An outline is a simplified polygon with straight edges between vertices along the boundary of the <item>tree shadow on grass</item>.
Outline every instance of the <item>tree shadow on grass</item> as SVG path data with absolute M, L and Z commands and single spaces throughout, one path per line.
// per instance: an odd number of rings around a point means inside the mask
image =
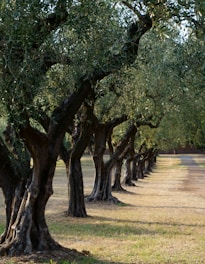
M 90 253 L 85 251 L 81 252 L 71 249 L 66 249 L 65 247 L 65 250 L 61 251 L 62 250 L 54 251 L 38 252 L 34 252 L 33 254 L 21 256 L 9 257 L 1 257 L 0 259 L 0 263 L 3 264 L 7 264 L 9 263 L 14 264 L 18 263 L 27 264 L 58 264 L 120 264 L 120 262 L 112 262 L 103 260 L 99 260 L 93 257 Z
M 120 220 L 114 219 L 107 217 L 94 217 L 90 220 L 85 222 L 73 222 L 57 224 L 51 224 L 50 228 L 53 233 L 57 233 L 60 240 L 68 236 L 82 237 L 81 238 L 85 237 L 89 239 L 89 237 L 96 237 L 107 238 L 108 235 L 114 239 L 118 239 L 120 237 L 125 238 L 131 236 L 136 236 L 147 235 L 151 236 L 160 235 L 182 235 L 182 234 L 186 235 L 190 234 L 186 230 L 182 231 L 182 227 L 195 227 L 205 229 L 205 224 L 184 224 L 180 222 L 174 222 L 146 221 Z M 57 225 L 58 230 L 55 229 Z

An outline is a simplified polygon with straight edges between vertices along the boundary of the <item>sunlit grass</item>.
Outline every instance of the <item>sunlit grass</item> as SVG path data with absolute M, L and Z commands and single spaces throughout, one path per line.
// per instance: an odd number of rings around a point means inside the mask
M 200 263 L 201 259 L 204 259 L 203 253 L 205 248 L 204 242 L 205 240 L 205 234 L 201 234 L 201 230 L 205 227 L 202 225 L 193 224 L 193 226 L 187 225 L 183 225 L 183 223 L 176 223 L 168 224 L 161 222 L 157 223 L 153 222 L 141 223 L 143 222 L 124 223 L 109 221 L 102 219 L 96 222 L 96 219 L 86 219 L 82 220 L 70 219 L 60 224 L 51 224 L 50 228 L 52 232 L 58 240 L 63 242 L 63 244 L 67 244 L 80 250 L 88 250 L 95 255 L 97 259 L 105 259 L 110 261 L 114 261 L 118 263 L 138 263 L 132 261 L 142 261 L 142 263 L 168 263 L 181 263 L 182 260 L 185 263 L 193 263 L 190 259 L 190 252 L 192 252 L 192 260 L 194 259 Z

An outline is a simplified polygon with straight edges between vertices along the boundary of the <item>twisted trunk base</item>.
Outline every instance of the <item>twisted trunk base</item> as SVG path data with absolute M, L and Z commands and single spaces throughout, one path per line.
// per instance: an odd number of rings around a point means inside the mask
M 84 193 L 83 178 L 81 165 L 80 158 L 78 157 L 71 157 L 70 164 L 70 175 L 69 179 L 70 187 L 70 195 L 68 211 L 67 212 L 68 216 L 77 217 L 87 217 L 87 214 L 84 201 Z
M 117 198 L 112 195 L 111 190 L 112 192 L 111 183 L 111 166 L 109 166 L 109 163 L 105 165 L 104 163 L 100 163 L 100 167 L 99 165 L 98 170 L 99 173 L 95 179 L 95 183 L 91 194 L 85 198 L 86 203 L 87 202 L 98 201 L 105 201 L 117 204 L 122 203 Z
M 114 182 L 112 186 L 112 191 L 114 191 L 125 192 L 126 190 L 122 187 L 121 182 L 121 174 L 123 162 L 123 159 L 118 159 L 115 164 L 115 171 L 114 178 Z
M 45 220 L 45 207 L 48 199 L 52 193 L 48 185 L 44 188 L 37 190 L 31 181 L 29 186 L 21 183 L 17 188 L 15 197 L 13 201 L 12 211 L 10 221 L 8 226 L 2 237 L 0 245 L 0 256 L 16 256 L 30 254 L 36 251 L 42 251 L 59 250 L 63 248 L 51 237 L 49 232 L 48 227 Z

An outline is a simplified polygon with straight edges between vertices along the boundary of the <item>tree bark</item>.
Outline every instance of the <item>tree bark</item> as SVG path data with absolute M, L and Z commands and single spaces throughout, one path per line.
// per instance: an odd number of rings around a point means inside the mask
M 148 151 L 147 159 L 147 163 L 145 171 L 145 174 L 147 174 L 151 173 L 153 168 L 156 161 L 156 154 L 157 152 L 152 148 L 151 147 Z
M 91 107 L 87 105 L 85 105 L 82 115 L 84 120 L 83 121 L 82 119 L 79 139 L 77 135 L 77 140 L 71 153 L 69 172 L 70 195 L 68 213 L 69 216 L 78 217 L 85 217 L 88 215 L 87 214 L 84 201 L 84 194 L 83 177 L 81 165 L 81 161 L 80 160 L 90 140 L 91 135 L 93 128 L 92 122 L 93 112 L 93 107 Z
M 121 176 L 123 161 L 124 158 L 122 158 L 124 157 L 120 158 L 115 162 L 115 166 L 114 181 L 112 188 L 112 191 L 127 191 L 122 187 L 121 182 Z
M 135 185 L 132 181 L 132 177 L 133 177 L 132 173 L 133 173 L 131 166 L 131 164 L 133 165 L 132 161 L 133 162 L 135 155 L 135 145 L 134 147 L 135 137 L 137 132 L 137 128 L 135 125 L 133 128 L 133 132 L 130 136 L 129 143 L 129 147 L 127 155 L 127 157 L 125 165 L 125 173 L 124 184 L 130 186 L 135 186 Z
M 9 225 L 6 232 L 6 236 L 0 249 L 0 254 L 12 255 L 28 254 L 35 250 L 41 251 L 45 250 L 49 250 L 60 247 L 52 238 L 49 233 L 45 218 L 45 208 L 48 200 L 52 192 L 52 177 L 54 173 L 55 166 L 49 158 L 50 156 L 48 152 L 48 140 L 43 134 L 38 133 L 29 126 L 26 130 L 26 137 L 29 148 L 33 158 L 34 165 L 31 177 L 27 177 L 27 182 L 18 186 L 16 190 L 15 199 Z
M 137 176 L 138 174 L 138 179 L 144 179 L 144 175 L 145 163 L 145 157 L 144 159 L 143 155 L 141 155 L 140 160 L 139 158 L 137 169 L 138 173 Z
M 106 124 L 102 124 L 98 123 L 97 127 L 95 129 L 95 139 L 94 137 L 95 144 L 93 158 L 95 169 L 95 178 L 94 185 L 93 189 L 91 193 L 87 198 L 86 196 L 86 201 L 101 200 L 103 200 L 103 186 L 107 185 L 102 182 L 106 181 L 105 174 L 105 164 L 103 158 L 106 147 L 106 128 L 107 130 Z
M 131 168 L 131 172 L 132 180 L 137 181 L 138 179 L 138 163 L 140 158 L 140 154 L 135 154 L 135 155 L 132 161 Z
M 2 189 L 5 200 L 6 212 L 6 224 L 4 233 L 1 235 L 0 239 L 0 243 L 3 243 L 5 240 L 6 234 L 9 224 L 11 218 L 12 210 L 12 203 L 13 199 L 15 196 L 15 190 L 17 186 L 21 179 L 17 173 L 15 172 L 19 171 L 13 166 L 12 165 L 12 153 L 10 153 L 6 146 L 1 138 L 0 139 L 0 186 Z
M 76 217 L 85 217 L 88 215 L 87 214 L 84 201 L 84 195 L 83 178 L 81 164 L 80 157 L 76 156 L 72 153 L 71 155 L 70 164 L 69 168 L 70 168 L 69 182 L 70 186 L 70 190 L 69 192 L 70 196 L 69 203 L 69 207 L 67 213 L 69 216 Z
M 132 176 L 131 163 L 133 159 L 132 157 L 127 157 L 125 164 L 125 174 L 124 181 L 123 181 L 125 185 L 130 186 L 135 186 L 135 185 L 132 181 Z

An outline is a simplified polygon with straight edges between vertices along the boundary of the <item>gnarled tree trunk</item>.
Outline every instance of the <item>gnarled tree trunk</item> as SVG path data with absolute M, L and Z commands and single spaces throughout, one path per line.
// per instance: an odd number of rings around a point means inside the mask
M 93 129 L 92 125 L 93 109 L 94 108 L 87 105 L 85 105 L 82 113 L 83 119 L 81 123 L 80 133 L 77 137 L 76 141 L 74 145 L 69 164 L 69 173 L 70 195 L 68 213 L 69 216 L 78 217 L 86 217 L 87 215 L 84 200 L 84 193 L 83 178 L 81 164 L 81 158 L 90 140 L 91 134 Z
M 13 153 L 9 152 L 9 151 L 6 146 L 2 139 L 0 137 L 0 186 L 2 189 L 5 200 L 6 212 L 6 224 L 4 233 L 1 235 L 0 239 L 0 243 L 3 243 L 5 240 L 10 221 L 12 213 L 12 206 L 13 200 L 15 196 L 15 192 L 16 188 L 21 181 L 21 175 L 18 175 L 18 168 L 15 167 L 19 165 L 17 163 L 16 166 L 12 163 L 12 159 L 14 162 L 14 157 L 12 158 Z
M 131 135 L 130 134 L 129 147 L 126 160 L 125 167 L 125 176 L 124 181 L 125 185 L 131 186 L 135 186 L 135 185 L 132 181 L 132 177 L 133 177 L 132 173 L 133 173 L 131 166 L 132 164 L 133 166 L 133 161 L 135 157 L 135 148 L 134 146 L 135 138 L 137 131 L 137 127 L 135 126 L 133 126 L 133 131 Z
M 138 179 L 138 164 L 140 157 L 141 154 L 135 154 L 135 155 L 132 161 L 131 168 L 132 180 L 137 181 Z
M 28 254 L 35 250 L 40 251 L 55 249 L 60 247 L 52 238 L 48 230 L 45 218 L 45 208 L 48 200 L 52 192 L 52 180 L 55 168 L 55 162 L 53 162 L 51 153 L 49 154 L 48 142 L 46 138 L 33 133 L 32 129 L 29 129 L 29 136 L 27 133 L 30 142 L 35 142 L 34 144 L 29 146 L 32 154 L 34 166 L 31 177 L 28 176 L 26 184 L 20 184 L 16 190 L 10 221 L 6 231 L 6 236 L 0 248 L 0 255 L 13 255 Z
M 110 201 L 115 203 L 119 200 L 113 196 L 111 192 L 112 188 L 111 187 L 111 173 L 114 163 L 116 159 L 113 159 L 113 154 L 111 157 L 106 163 L 104 160 L 104 155 L 106 148 L 106 143 L 107 141 L 110 137 L 111 132 L 112 132 L 114 127 L 123 122 L 127 120 L 127 116 L 123 116 L 118 118 L 117 118 L 107 122 L 108 123 L 102 124 L 97 121 L 99 120 L 95 120 L 96 124 L 95 133 L 95 145 L 93 158 L 95 167 L 95 172 L 96 172 L 94 185 L 93 189 L 91 193 L 87 198 L 86 196 L 86 201 L 100 200 L 105 201 Z
M 148 151 L 147 159 L 147 163 L 145 171 L 145 174 L 150 174 L 148 173 L 152 172 L 152 170 L 156 161 L 156 154 L 157 152 L 152 148 L 151 147 Z
M 132 181 L 132 176 L 131 163 L 133 159 L 132 157 L 127 157 L 126 161 L 125 162 L 125 174 L 124 181 L 123 181 L 125 185 L 130 186 L 135 186 L 135 185 Z
M 109 175 L 106 175 L 105 163 L 103 159 L 105 150 L 106 148 L 106 140 L 107 130 L 106 132 L 107 127 L 106 124 L 100 124 L 100 122 L 95 130 L 95 147 L 93 157 L 93 159 L 95 167 L 95 173 L 96 173 L 95 177 L 94 186 L 92 191 L 90 195 L 86 197 L 86 201 L 101 200 L 107 200 L 109 199 L 109 195 L 105 195 L 109 193 L 109 191 L 105 189 L 108 188 L 108 183 L 111 181 L 108 179 Z
M 121 182 L 121 175 L 123 162 L 123 158 L 119 158 L 115 163 L 114 168 L 115 166 L 114 181 L 114 182 L 112 186 L 112 191 L 124 191 L 126 190 L 122 187 Z
M 48 199 L 53 194 L 52 184 L 57 158 L 62 144 L 66 129 L 69 123 L 71 123 L 76 112 L 79 108 L 82 102 L 91 90 L 91 84 L 87 82 L 81 84 L 79 88 L 69 99 L 65 101 L 53 112 L 53 116 L 47 134 L 42 133 L 33 128 L 28 124 L 24 127 L 21 128 L 20 134 L 26 144 L 33 159 L 33 170 L 30 182 L 28 177 L 27 184 L 21 186 L 21 196 L 17 197 L 17 194 L 15 194 L 16 201 L 12 210 L 10 222 L 6 231 L 6 236 L 0 247 L 0 255 L 7 255 L 28 254 L 35 250 L 40 251 L 58 249 L 62 248 L 58 243 L 54 241 L 49 232 L 45 217 L 45 210 Z
M 123 159 L 124 160 L 126 156 L 129 151 L 129 144 L 128 144 L 123 151 L 115 160 L 114 163 L 113 168 L 115 168 L 114 181 L 114 185 L 113 183 L 112 190 L 115 191 L 127 191 L 122 187 L 121 182 L 121 175 L 123 163 Z

